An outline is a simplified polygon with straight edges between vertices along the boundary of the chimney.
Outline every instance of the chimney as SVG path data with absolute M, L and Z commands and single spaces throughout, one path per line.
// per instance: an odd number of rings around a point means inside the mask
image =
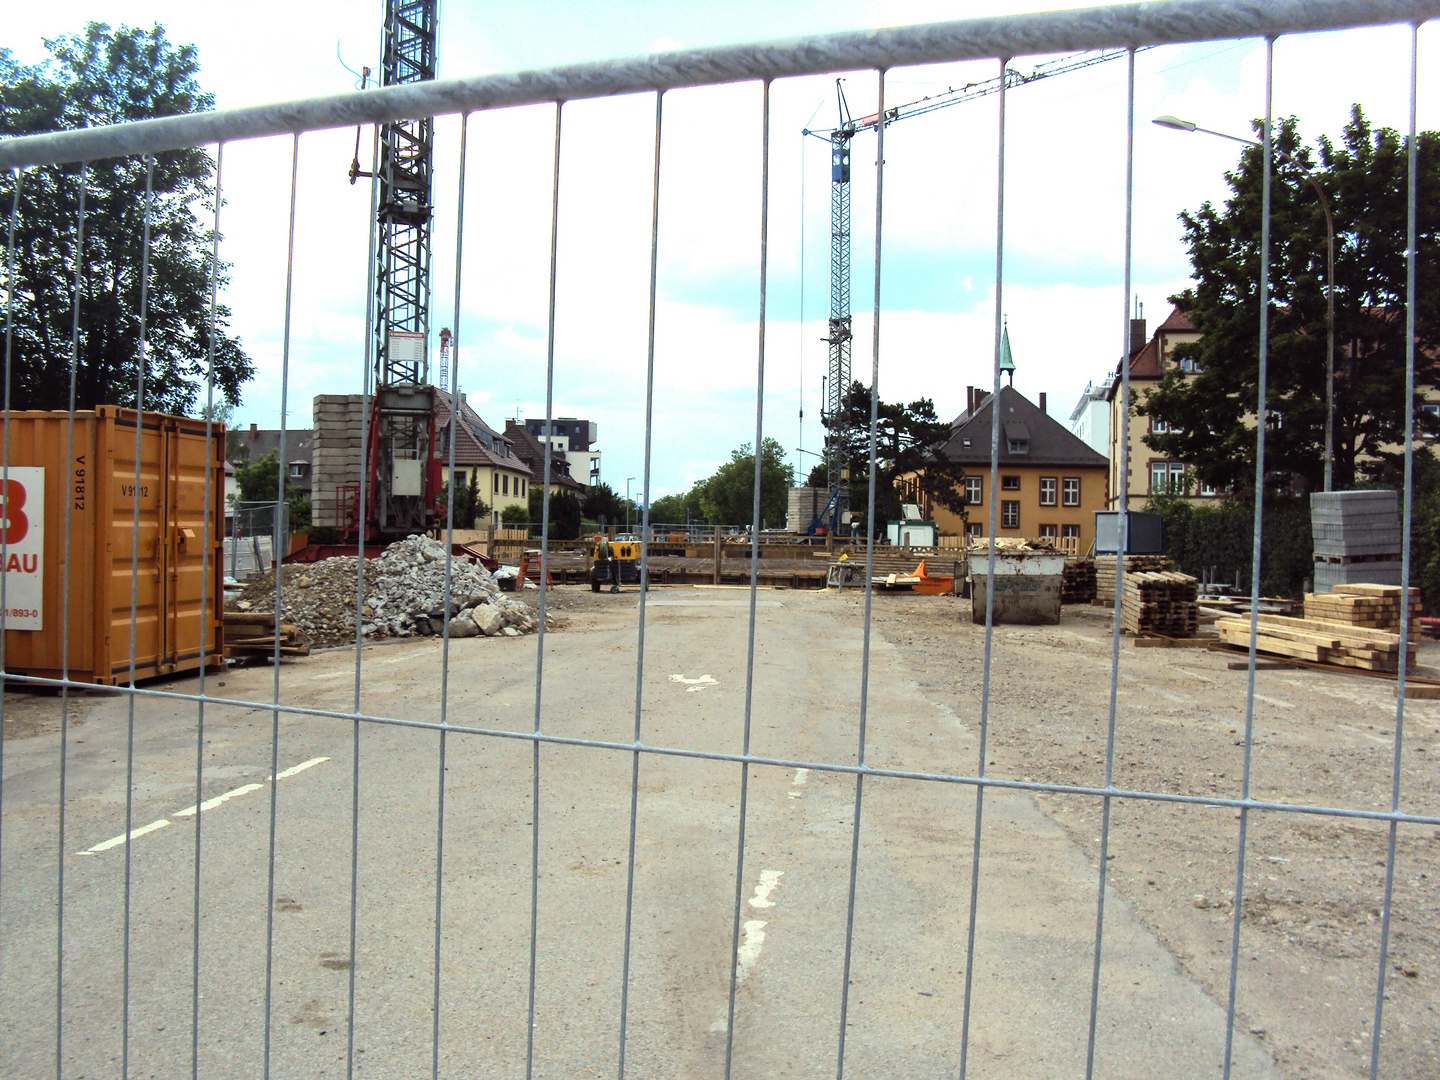
M 1039 408 L 1042 413 L 1046 413 L 1048 416 L 1047 407 L 1047 396 L 1045 392 L 1041 392 L 1039 395 Z
M 1145 345 L 1147 340 L 1146 323 L 1143 318 L 1131 318 L 1130 323 L 1130 354 L 1133 355 Z
M 972 385 L 967 387 L 967 395 L 966 399 L 967 403 L 966 410 L 967 416 L 974 412 L 975 387 Z
M 250 438 L 253 440 L 258 437 L 258 424 L 253 422 L 250 425 Z

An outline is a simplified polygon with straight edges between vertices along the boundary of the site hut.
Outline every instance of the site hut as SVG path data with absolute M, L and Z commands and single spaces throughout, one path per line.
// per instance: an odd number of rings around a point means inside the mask
M 967 521 L 927 499 L 923 507 L 942 535 L 965 534 L 974 540 L 987 536 L 992 498 L 997 500 L 997 535 L 1003 538 L 1050 538 L 1073 553 L 1085 554 L 1094 542 L 1094 513 L 1105 508 L 1108 462 L 1045 412 L 1045 394 L 1038 407 L 1009 385 L 1000 390 L 999 492 L 991 491 L 992 395 L 967 387 L 967 410 L 954 420 L 951 437 L 938 452 L 963 466 Z
M 489 426 L 466 402 L 462 392 L 455 426 L 454 479 L 456 490 L 470 483 L 472 475 L 477 476 L 480 499 L 490 507 L 489 524 L 497 527 L 506 508 L 513 505 L 527 507 L 531 472 L 527 463 L 516 455 L 510 440 Z M 449 439 L 451 408 L 451 398 L 449 393 L 436 389 L 436 452 L 442 463 L 442 477 L 447 483 L 451 481 Z

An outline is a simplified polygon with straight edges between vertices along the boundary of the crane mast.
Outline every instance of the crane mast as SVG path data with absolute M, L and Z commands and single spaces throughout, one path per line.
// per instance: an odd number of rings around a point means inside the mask
M 835 533 L 849 499 L 848 481 L 842 474 L 844 463 L 835 459 L 847 444 L 843 406 L 851 385 L 851 220 L 850 159 L 851 143 L 857 132 L 877 129 L 883 120 L 879 113 L 853 120 L 839 80 L 836 84 L 838 125 L 828 131 L 805 130 L 802 134 L 828 139 L 831 153 L 831 213 L 829 355 L 823 419 L 831 429 L 825 440 L 828 491 L 825 507 L 807 530 L 813 534 L 821 527 Z M 1037 65 L 1027 74 L 1007 67 L 1002 75 L 885 110 L 883 124 L 923 114 L 1059 74 L 1087 68 L 1126 55 L 1126 50 L 1111 50 L 1065 57 Z
M 435 453 L 435 394 L 429 380 L 428 345 L 430 327 L 433 120 L 428 117 L 382 125 L 375 174 L 378 187 L 375 283 L 374 400 L 371 416 L 369 472 L 372 480 L 366 530 L 380 540 L 427 531 L 434 521 L 434 502 L 439 489 L 439 468 Z M 388 87 L 436 78 L 438 0 L 386 0 L 381 84 Z

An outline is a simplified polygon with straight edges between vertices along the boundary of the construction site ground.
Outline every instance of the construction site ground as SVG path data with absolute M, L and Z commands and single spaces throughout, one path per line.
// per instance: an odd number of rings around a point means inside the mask
M 267 924 L 273 918 L 272 1065 L 278 1075 L 344 1076 L 349 962 L 353 727 L 350 719 L 281 713 L 272 768 L 272 669 L 262 664 L 208 677 L 207 692 L 251 703 L 205 709 L 203 810 L 199 1049 L 203 1076 L 251 1076 L 263 1050 Z M 164 1076 L 189 1059 L 195 815 L 196 708 L 183 700 L 136 700 L 134 827 L 165 821 L 129 843 L 105 845 L 124 830 L 127 696 L 100 692 L 72 698 L 66 801 L 66 1076 L 110 1072 L 119 1054 L 124 861 L 132 856 L 130 1070 Z M 1387 827 L 1321 816 L 1251 815 L 1235 1043 L 1235 1077 L 1351 1077 L 1368 1063 Z M 1215 1076 L 1221 1063 L 1238 824 L 1233 809 L 1117 801 L 1096 1042 L 1096 1076 Z M 975 794 L 969 786 L 873 778 L 864 783 L 846 1069 L 855 1076 L 953 1077 L 959 1062 Z M 1095 797 L 986 793 L 968 1075 L 1011 1078 L 1083 1075 L 1094 938 L 1100 803 Z M 856 779 L 843 774 L 760 766 L 750 769 L 734 1075 L 834 1076 Z M 723 1074 L 741 770 L 735 762 L 641 756 L 626 1074 L 638 1077 L 711 1077 Z M 525 1065 L 531 913 L 532 743 L 455 733 L 446 738 L 440 1064 L 442 1075 L 496 1075 Z M 541 746 L 534 1074 L 562 1078 L 613 1074 L 618 1050 L 632 755 L 624 750 Z M 427 729 L 360 724 L 355 1074 L 407 1078 L 430 1069 L 440 735 Z M 6 694 L 0 1076 L 53 1073 L 58 698 Z M 977 764 L 984 631 L 958 597 L 875 596 L 866 760 L 876 767 L 973 774 Z M 1060 626 L 995 628 L 986 769 L 994 776 L 1100 784 L 1110 684 L 1109 615 L 1097 608 L 1068 608 Z M 1393 684 L 1351 675 L 1288 668 L 1258 673 L 1252 791 L 1257 798 L 1373 809 L 1389 806 L 1394 709 Z M 768 589 L 758 594 L 750 749 L 781 759 L 855 762 L 864 640 L 863 595 Z M 1122 643 L 1115 757 L 1117 787 L 1238 796 L 1246 675 L 1205 649 L 1138 649 Z M 748 590 L 656 587 L 648 596 L 642 737 L 648 745 L 739 752 L 745 732 Z M 628 743 L 635 720 L 637 590 L 596 594 L 576 585 L 546 594 L 563 626 L 544 635 L 544 731 Z M 1437 1076 L 1440 830 L 1400 829 L 1381 1076 Z M 452 641 L 447 721 L 523 733 L 535 724 L 536 637 Z M 414 639 L 363 648 L 360 709 L 405 721 L 440 721 L 440 640 Z M 343 713 L 354 708 L 354 650 L 341 648 L 280 665 L 282 703 Z M 1408 701 L 1403 806 L 1435 815 L 1440 701 Z M 271 797 L 276 820 L 274 905 L 267 900 Z M 193 692 L 190 677 L 161 687 Z

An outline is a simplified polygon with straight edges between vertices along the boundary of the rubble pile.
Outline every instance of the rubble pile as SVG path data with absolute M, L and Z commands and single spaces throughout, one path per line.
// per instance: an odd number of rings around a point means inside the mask
M 362 635 L 369 639 L 437 635 L 442 632 L 445 612 L 445 545 L 427 537 L 413 536 L 389 546 L 379 557 L 365 561 L 364 599 L 361 614 Z M 355 556 L 340 556 L 313 563 L 282 566 L 282 621 L 295 625 L 301 642 L 316 648 L 354 641 L 357 560 Z M 517 636 L 537 630 L 538 616 L 528 604 L 502 594 L 487 569 L 467 557 L 458 556 L 451 561 L 450 637 Z M 275 593 L 274 571 L 250 579 L 231 609 L 241 611 L 273 609 Z

